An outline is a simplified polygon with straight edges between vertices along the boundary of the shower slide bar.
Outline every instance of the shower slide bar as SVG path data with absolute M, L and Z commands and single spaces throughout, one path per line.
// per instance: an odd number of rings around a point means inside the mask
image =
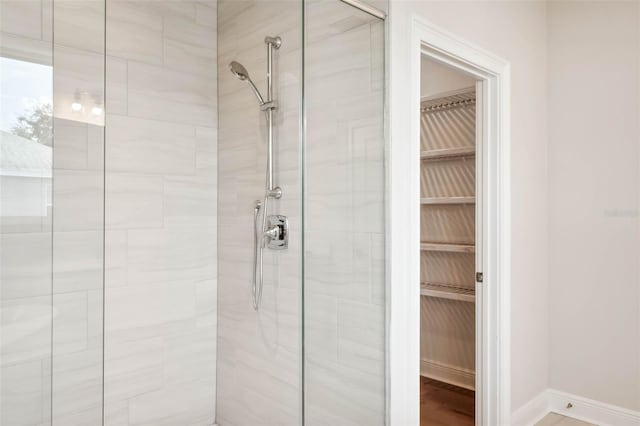
M 236 61 L 232 61 L 229 65 L 230 72 L 240 80 L 246 82 L 257 100 L 260 110 L 265 112 L 267 124 L 267 159 L 264 196 L 263 200 L 256 200 L 253 213 L 254 250 L 253 263 L 253 273 L 251 285 L 252 303 L 254 310 L 258 311 L 261 303 L 264 278 L 264 250 L 268 248 L 274 250 L 282 250 L 288 248 L 288 220 L 286 216 L 268 213 L 270 199 L 280 199 L 283 194 L 282 188 L 274 185 L 274 113 L 278 107 L 277 101 L 273 100 L 273 52 L 281 47 L 282 41 L 280 37 L 265 36 L 264 42 L 267 47 L 267 84 L 266 99 L 251 79 L 247 70 L 243 65 Z

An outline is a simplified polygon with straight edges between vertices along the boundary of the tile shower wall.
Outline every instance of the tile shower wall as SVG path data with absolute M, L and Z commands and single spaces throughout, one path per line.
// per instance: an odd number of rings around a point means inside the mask
M 217 421 L 221 426 L 296 425 L 301 424 L 301 401 L 300 338 L 301 316 L 300 301 L 301 277 L 300 273 L 301 207 L 300 167 L 301 33 L 301 1 L 250 1 L 222 0 L 219 4 L 219 167 L 219 330 L 217 406 Z M 265 251 L 265 277 L 262 304 L 258 313 L 252 309 L 250 291 L 253 255 L 253 210 L 255 200 L 262 198 L 264 193 L 266 157 L 266 120 L 246 82 L 240 81 L 229 72 L 228 65 L 234 59 L 245 66 L 260 89 L 264 94 L 266 69 L 266 46 L 263 38 L 268 35 L 282 37 L 282 46 L 275 55 L 274 97 L 280 105 L 275 115 L 275 181 L 283 190 L 283 198 L 275 202 L 271 211 L 289 216 L 290 232 L 289 249 L 282 251 Z
M 216 358 L 216 247 L 217 125 L 216 0 L 145 1 L 107 0 L 106 135 L 105 370 L 105 425 L 212 425 L 215 418 Z

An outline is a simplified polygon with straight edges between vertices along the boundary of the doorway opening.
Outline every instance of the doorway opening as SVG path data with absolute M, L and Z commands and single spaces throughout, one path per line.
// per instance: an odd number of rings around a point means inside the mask
M 421 217 L 423 206 L 422 185 L 421 106 L 421 64 L 427 59 L 468 76 L 475 82 L 475 119 L 475 203 L 473 241 L 466 241 L 474 246 L 474 259 L 471 282 L 475 287 L 475 294 L 468 293 L 461 296 L 474 298 L 475 338 L 474 376 L 458 382 L 458 387 L 470 391 L 460 384 L 473 383 L 473 423 L 480 426 L 510 424 L 510 274 L 511 257 L 510 206 L 510 66 L 508 62 L 414 15 L 411 19 L 409 49 L 403 52 L 396 51 L 396 60 L 401 63 L 406 52 L 409 67 L 392 68 L 391 87 L 395 87 L 395 95 L 392 99 L 391 130 L 391 148 L 394 154 L 390 159 L 389 190 L 389 218 L 394 227 L 389 244 L 389 283 L 407 283 L 387 287 L 390 295 L 389 350 L 390 391 L 389 408 L 391 424 L 420 424 L 420 388 L 422 364 L 420 343 L 421 307 L 423 287 L 421 283 L 422 225 Z
M 476 273 L 482 269 L 481 226 L 476 226 L 479 221 L 477 205 L 483 200 L 475 194 L 481 194 L 481 158 L 475 154 L 479 149 L 476 118 L 478 107 L 476 89 L 478 81 L 475 77 L 424 56 L 421 61 L 420 80 L 420 351 L 420 426 L 447 424 L 470 426 L 475 424 L 476 318 L 476 286 L 482 285 L 482 277 Z

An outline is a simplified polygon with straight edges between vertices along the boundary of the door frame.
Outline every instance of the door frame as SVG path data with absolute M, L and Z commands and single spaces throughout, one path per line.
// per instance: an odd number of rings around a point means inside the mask
M 420 86 L 421 58 L 426 57 L 477 78 L 477 125 L 480 190 L 477 216 L 482 256 L 476 259 L 481 262 L 484 282 L 476 285 L 476 424 L 484 426 L 509 425 L 511 412 L 510 401 L 511 238 L 510 159 L 510 63 L 442 29 L 415 14 L 410 17 L 409 81 L 399 81 L 408 75 L 391 76 L 391 87 L 406 84 L 411 92 L 392 103 L 391 117 L 388 180 L 389 184 L 387 282 L 389 316 L 388 335 L 388 423 L 392 426 L 418 425 L 419 421 L 420 311 Z M 408 122 L 393 117 L 408 116 Z

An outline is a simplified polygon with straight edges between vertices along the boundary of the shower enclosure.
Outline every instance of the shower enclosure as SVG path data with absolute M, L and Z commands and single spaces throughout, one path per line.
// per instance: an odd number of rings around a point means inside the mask
M 385 425 L 385 137 L 385 41 L 384 2 L 315 0 L 0 0 L 0 422 L 3 426 L 186 425 Z M 286 243 L 273 250 L 268 244 L 286 239 Z

